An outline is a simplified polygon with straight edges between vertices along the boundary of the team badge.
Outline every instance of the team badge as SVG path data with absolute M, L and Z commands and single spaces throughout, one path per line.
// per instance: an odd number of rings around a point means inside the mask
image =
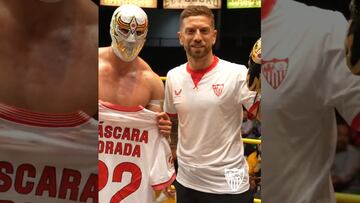
M 234 168 L 232 169 L 225 169 L 225 176 L 226 180 L 232 191 L 237 191 L 239 188 L 241 184 L 244 180 L 246 171 L 244 170 L 246 169 L 240 169 Z
M 224 86 L 224 84 L 213 84 L 212 86 L 213 92 L 214 90 L 215 95 L 219 97 L 221 94 L 223 90 Z
M 288 67 L 288 58 L 284 59 L 273 59 L 268 61 L 264 60 L 262 62 L 262 68 L 261 73 L 262 71 L 263 76 L 270 86 L 276 89 L 280 86 L 284 79 L 286 75 Z

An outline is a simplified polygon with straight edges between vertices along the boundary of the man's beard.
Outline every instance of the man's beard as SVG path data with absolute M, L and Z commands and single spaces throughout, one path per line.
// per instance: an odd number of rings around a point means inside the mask
M 194 51 L 194 48 L 190 47 L 192 46 L 189 46 L 185 47 L 185 49 L 188 55 L 195 59 L 199 59 L 204 57 L 208 55 L 211 50 L 211 47 L 205 47 L 201 48 L 204 50 L 198 51 Z

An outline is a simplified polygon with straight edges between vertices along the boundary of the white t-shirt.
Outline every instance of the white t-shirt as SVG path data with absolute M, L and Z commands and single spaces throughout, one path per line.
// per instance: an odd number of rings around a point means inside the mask
M 351 74 L 345 63 L 344 41 L 348 25 L 346 20 L 340 13 L 307 6 L 298 2 L 278 0 L 268 17 L 262 20 L 262 99 L 261 103 L 262 117 L 262 199 L 268 203 L 290 202 L 295 203 L 335 203 L 335 198 L 330 177 L 330 169 L 334 158 L 337 135 L 334 108 L 336 108 L 349 124 L 360 111 L 360 78 Z
M 236 194 L 244 192 L 249 189 L 248 174 L 248 166 L 243 153 L 243 144 L 241 140 L 241 132 L 242 116 L 243 112 L 242 105 L 244 105 L 248 108 L 252 105 L 255 96 L 255 92 L 250 92 L 246 85 L 246 78 L 247 70 L 245 66 L 232 63 L 214 57 L 214 63 L 202 71 L 193 71 L 185 64 L 179 66 L 169 71 L 167 75 L 165 93 L 164 110 L 171 115 L 178 115 L 178 137 L 177 156 L 179 165 L 177 177 L 177 181 L 186 187 L 205 192 L 219 194 Z
M 98 203 L 97 181 L 98 179 L 97 172 L 97 130 L 98 122 L 81 112 L 70 114 L 48 114 L 32 112 L 25 110 L 13 107 L 0 103 L 0 201 L 7 201 L 15 203 L 58 203 L 79 202 Z
M 124 107 L 100 101 L 99 106 L 99 202 L 104 203 L 115 201 L 125 203 L 147 203 L 154 202 L 154 190 L 160 190 L 170 185 L 175 179 L 175 172 L 170 148 L 168 142 L 165 137 L 159 135 L 159 132 L 155 113 L 139 106 L 133 107 Z

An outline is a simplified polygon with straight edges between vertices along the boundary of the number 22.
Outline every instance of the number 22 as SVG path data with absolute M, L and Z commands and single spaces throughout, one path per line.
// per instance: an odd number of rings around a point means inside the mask
M 119 203 L 128 196 L 132 193 L 136 191 L 140 186 L 142 177 L 141 169 L 135 164 L 130 162 L 124 162 L 119 164 L 115 167 L 113 174 L 112 181 L 113 182 L 121 182 L 122 180 L 122 176 L 124 172 L 130 172 L 131 174 L 131 180 L 129 184 L 122 188 L 111 197 L 110 203 Z M 109 176 L 109 172 L 107 167 L 105 163 L 103 161 L 99 160 L 98 166 L 99 172 L 99 191 L 103 189 L 106 185 L 108 181 Z

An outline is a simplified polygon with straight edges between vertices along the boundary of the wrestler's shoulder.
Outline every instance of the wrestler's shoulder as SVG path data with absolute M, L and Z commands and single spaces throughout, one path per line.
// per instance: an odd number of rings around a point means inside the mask
M 139 69 L 141 71 L 146 75 L 151 76 L 158 76 L 153 70 L 152 68 L 146 61 L 139 57 L 137 57 L 137 65 L 136 65 Z

